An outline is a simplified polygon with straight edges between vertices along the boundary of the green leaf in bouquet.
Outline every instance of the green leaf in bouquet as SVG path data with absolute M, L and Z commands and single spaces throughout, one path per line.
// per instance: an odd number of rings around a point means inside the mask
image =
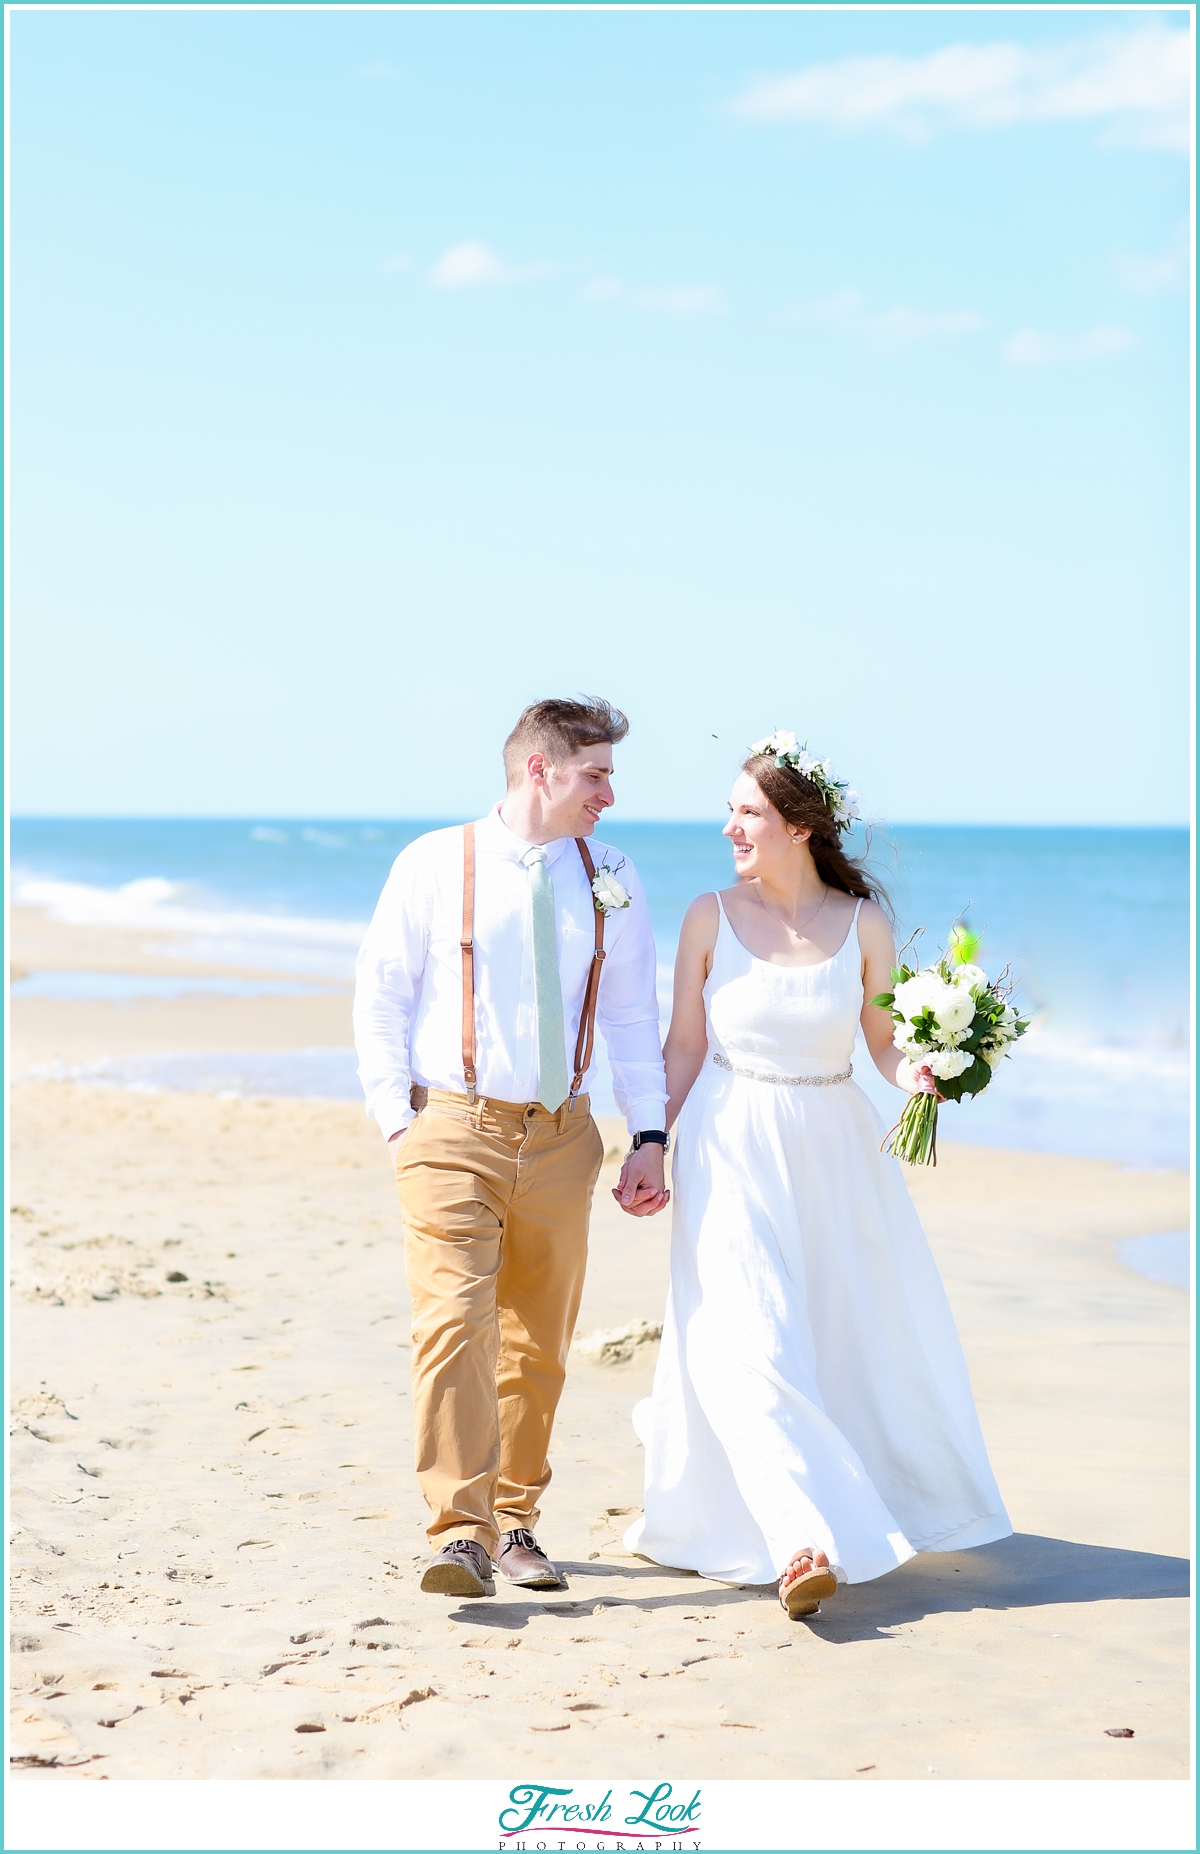
M 894 992 L 892 993 L 881 993 L 872 998 L 870 1002 L 872 1006 L 890 1010 L 894 1004 Z
M 955 1078 L 939 1081 L 939 1090 L 946 1099 L 960 1102 L 964 1097 L 978 1094 L 988 1085 L 992 1074 L 990 1067 L 981 1057 L 977 1056 L 971 1066 Z

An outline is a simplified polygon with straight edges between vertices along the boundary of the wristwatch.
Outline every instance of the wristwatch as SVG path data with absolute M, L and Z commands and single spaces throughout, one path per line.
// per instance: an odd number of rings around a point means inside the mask
M 662 1146 L 664 1150 L 664 1154 L 669 1151 L 670 1143 L 669 1135 L 661 1130 L 648 1130 L 632 1134 L 632 1150 L 637 1152 L 643 1144 L 656 1144 Z

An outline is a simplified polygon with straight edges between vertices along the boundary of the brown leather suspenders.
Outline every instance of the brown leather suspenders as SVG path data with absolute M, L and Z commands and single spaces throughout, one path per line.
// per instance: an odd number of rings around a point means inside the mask
M 593 894 L 593 909 L 595 920 L 595 940 L 593 956 L 588 973 L 574 1059 L 574 1071 L 568 1102 L 568 1111 L 572 1111 L 575 1097 L 579 1091 L 583 1076 L 589 1066 L 593 1052 L 595 1020 L 601 969 L 605 956 L 603 941 L 605 915 L 595 903 Z M 585 869 L 590 893 L 595 876 L 594 862 L 584 840 L 575 839 Z
M 464 825 L 463 905 L 461 938 L 462 966 L 462 1060 L 468 1101 L 474 1103 L 477 1097 L 473 927 L 475 867 L 474 824 Z M 568 1111 L 573 1111 L 574 1101 L 592 1057 L 599 982 L 604 957 L 604 912 L 595 905 L 595 945 L 587 980 L 574 1057 L 574 1072 L 568 1100 Z M 584 840 L 575 839 L 586 873 L 590 892 L 595 875 L 594 863 Z
M 476 1099 L 476 1033 L 474 1003 L 474 959 L 473 936 L 475 854 L 473 822 L 464 826 L 463 904 L 461 941 L 462 965 L 462 1059 L 468 1101 L 473 1104 Z

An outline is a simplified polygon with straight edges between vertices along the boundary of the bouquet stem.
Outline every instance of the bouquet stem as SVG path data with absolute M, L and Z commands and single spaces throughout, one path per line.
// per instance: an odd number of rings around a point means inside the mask
M 905 1163 L 936 1165 L 936 1145 L 938 1110 L 939 1103 L 936 1096 L 930 1093 L 921 1093 L 910 1097 L 897 1124 L 885 1137 L 881 1150 L 889 1151 Z

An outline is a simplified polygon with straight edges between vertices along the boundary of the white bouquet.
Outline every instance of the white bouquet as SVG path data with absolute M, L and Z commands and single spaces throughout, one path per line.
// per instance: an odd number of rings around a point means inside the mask
M 1011 985 L 1005 973 L 993 984 L 969 956 L 978 949 L 978 939 L 959 924 L 951 931 L 949 951 L 933 965 L 923 968 L 900 965 L 892 970 L 893 991 L 877 995 L 871 1003 L 889 1011 L 896 1025 L 893 1040 L 915 1072 L 928 1068 L 938 1091 L 913 1093 L 897 1124 L 886 1137 L 885 1148 L 907 1162 L 936 1164 L 936 1140 L 939 1099 L 958 1101 L 982 1091 L 1010 1047 L 1029 1027 L 1010 1002 Z

